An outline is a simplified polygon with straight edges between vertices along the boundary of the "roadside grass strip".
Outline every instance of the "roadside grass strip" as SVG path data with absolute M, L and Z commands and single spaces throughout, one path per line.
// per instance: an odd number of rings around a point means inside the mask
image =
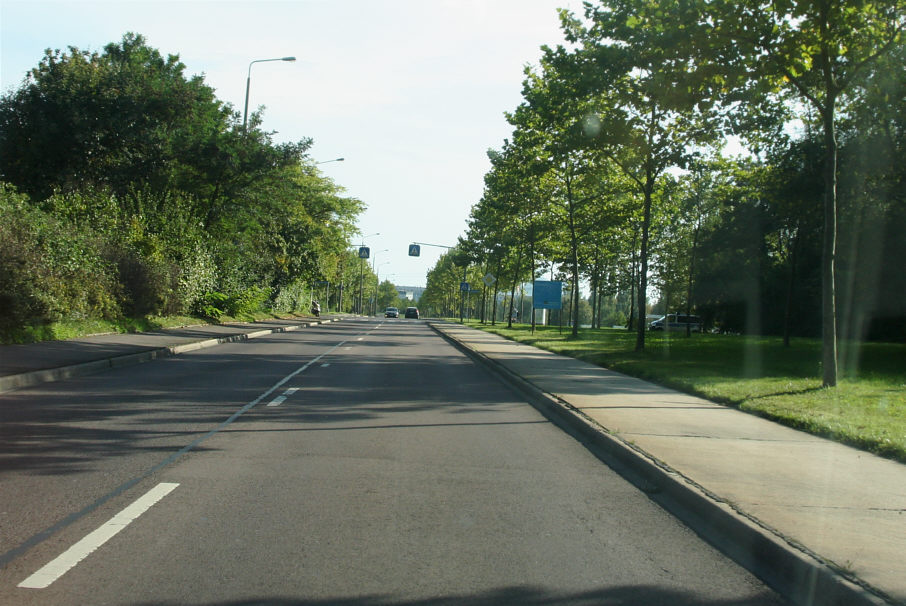
M 581 329 L 577 339 L 556 327 L 537 327 L 533 336 L 530 325 L 498 326 L 481 325 L 473 322 L 474 327 L 549 351 L 581 360 L 752 413 L 783 424 L 906 463 L 906 344 L 841 341 L 840 380 L 835 388 L 822 388 L 820 379 L 821 341 L 816 339 L 797 338 L 786 348 L 779 337 L 697 334 L 647 333 L 644 352 L 635 352 L 636 333 L 621 329 Z

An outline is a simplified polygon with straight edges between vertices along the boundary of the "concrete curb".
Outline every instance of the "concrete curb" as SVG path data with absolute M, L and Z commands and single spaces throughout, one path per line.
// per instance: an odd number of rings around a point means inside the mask
M 295 325 L 238 334 L 164 347 L 72 365 L 17 374 L 0 377 L 0 394 L 39 384 L 98 373 L 110 369 L 140 364 L 159 358 L 167 357 L 232 342 L 244 341 L 276 333 L 295 331 L 302 328 L 339 321 L 339 317 L 311 322 L 306 322 Z
M 881 606 L 894 604 L 870 589 L 842 576 L 816 555 L 790 541 L 757 520 L 732 507 L 718 496 L 710 493 L 679 472 L 599 425 L 573 406 L 518 375 L 502 364 L 458 340 L 441 328 L 444 322 L 429 322 L 432 329 L 471 358 L 486 366 L 522 395 L 547 418 L 574 437 L 600 459 L 648 495 L 654 501 L 726 555 L 754 574 L 773 589 L 795 604 L 813 606 Z

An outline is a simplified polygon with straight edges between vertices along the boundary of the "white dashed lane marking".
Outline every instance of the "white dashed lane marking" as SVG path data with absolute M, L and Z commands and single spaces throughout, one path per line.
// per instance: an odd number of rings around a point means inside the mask
M 295 393 L 299 388 L 289 388 L 282 395 L 275 398 L 269 403 L 266 405 L 269 407 L 274 407 L 278 406 L 284 402 L 287 398 Z
M 19 588 L 42 589 L 47 587 L 121 531 L 161 499 L 180 485 L 176 483 L 160 483 L 97 529 L 86 536 L 63 553 L 19 584 Z

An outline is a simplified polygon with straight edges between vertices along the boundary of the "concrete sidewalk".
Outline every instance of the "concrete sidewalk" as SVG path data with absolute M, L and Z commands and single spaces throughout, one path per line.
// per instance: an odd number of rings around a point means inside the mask
M 158 358 L 228 342 L 248 339 L 279 332 L 291 331 L 317 324 L 335 321 L 341 317 L 325 314 L 319 319 L 274 319 L 258 322 L 192 326 L 141 333 L 107 334 L 64 341 L 55 341 L 18 345 L 0 345 L 0 393 L 46 382 L 98 372 L 114 367 L 140 363 Z
M 546 415 L 566 428 L 618 468 L 687 524 L 798 604 L 906 604 L 906 465 L 800 432 L 740 411 L 458 324 L 437 322 L 432 327 L 496 370 L 528 396 Z

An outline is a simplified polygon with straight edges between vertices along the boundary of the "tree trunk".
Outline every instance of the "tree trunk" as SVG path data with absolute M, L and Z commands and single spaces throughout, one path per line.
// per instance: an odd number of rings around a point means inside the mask
M 784 315 L 783 340 L 783 345 L 785 349 L 790 347 L 792 307 L 796 273 L 796 267 L 800 235 L 799 227 L 797 225 L 791 246 L 789 276 L 787 287 L 787 292 Z
M 822 114 L 824 126 L 825 157 L 824 178 L 824 228 L 822 254 L 822 355 L 823 387 L 832 387 L 837 385 L 837 356 L 835 268 L 837 218 L 836 213 L 836 178 L 837 146 L 834 119 L 834 99 L 830 95 L 826 102 L 826 108 Z
M 640 256 L 639 285 L 637 302 L 638 308 L 638 321 L 635 351 L 640 352 L 644 350 L 645 341 L 646 319 L 648 256 L 649 226 L 650 228 L 652 197 L 652 185 L 651 180 L 647 178 L 644 193 L 644 207 L 642 227 Z
M 637 250 L 637 238 L 638 234 L 635 226 L 633 226 L 633 237 L 631 261 L 630 276 L 630 308 L 628 318 L 627 329 L 630 333 L 633 329 L 635 316 L 635 306 L 637 291 L 637 260 L 636 256 Z
M 570 299 L 570 315 L 572 319 L 572 328 L 571 333 L 573 337 L 578 337 L 578 291 L 579 277 L 578 244 L 575 223 L 575 212 L 573 196 L 571 186 L 571 177 L 569 165 L 566 169 L 567 202 L 568 206 L 568 217 L 570 240 L 570 260 L 573 288 L 573 298 Z
M 692 314 L 692 297 L 694 280 L 694 276 L 697 248 L 697 244 L 701 223 L 700 215 L 696 222 L 696 226 L 693 233 L 693 240 L 691 250 L 690 263 L 687 287 L 686 312 L 687 316 Z M 691 325 L 687 320 L 686 327 L 686 337 L 691 336 Z
M 502 259 L 498 259 L 496 270 L 496 275 L 499 279 L 494 282 L 493 289 L 492 318 L 491 325 L 494 326 L 496 325 L 497 313 L 497 303 L 498 295 L 499 291 L 498 286 L 500 283 L 499 277 L 502 264 Z
M 514 280 L 510 295 L 510 301 L 507 320 L 507 328 L 512 328 L 512 320 L 515 298 L 515 290 L 520 278 L 519 274 L 521 267 L 521 250 L 520 253 L 517 257 Z

